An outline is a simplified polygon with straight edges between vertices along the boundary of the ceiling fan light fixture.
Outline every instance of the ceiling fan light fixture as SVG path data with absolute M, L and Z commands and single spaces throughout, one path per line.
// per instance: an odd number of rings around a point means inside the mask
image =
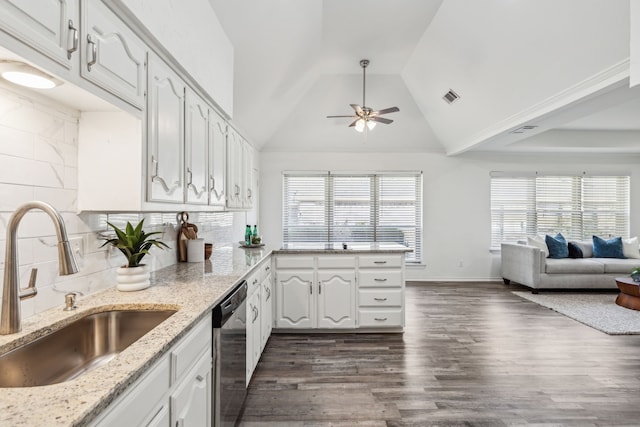
M 368 130 L 373 130 L 375 128 L 376 124 L 376 122 L 375 121 L 367 120 L 367 122 L 366 122 Z
M 55 87 L 62 83 L 61 81 L 25 63 L 14 61 L 0 61 L 0 75 L 6 80 L 15 84 L 30 88 L 41 89 L 50 89 Z
M 357 132 L 363 132 L 365 127 L 365 121 L 362 119 L 358 119 L 354 127 Z

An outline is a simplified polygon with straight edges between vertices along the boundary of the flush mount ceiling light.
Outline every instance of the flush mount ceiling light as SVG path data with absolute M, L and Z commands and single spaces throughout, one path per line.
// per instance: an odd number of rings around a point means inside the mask
M 51 89 L 63 83 L 61 81 L 25 63 L 14 61 L 0 61 L 0 75 L 6 80 L 19 85 L 31 88 L 40 89 Z
M 338 118 L 347 117 L 356 119 L 348 127 L 354 127 L 357 132 L 362 132 L 366 129 L 371 130 L 376 126 L 376 121 L 385 124 L 389 124 L 393 122 L 392 120 L 380 117 L 380 115 L 399 111 L 398 107 L 392 107 L 381 110 L 374 111 L 373 109 L 365 106 L 366 78 L 366 68 L 369 64 L 369 60 L 364 59 L 359 62 L 363 70 L 363 101 L 362 106 L 355 104 L 349 104 L 355 110 L 355 115 L 343 116 L 327 116 L 327 118 Z

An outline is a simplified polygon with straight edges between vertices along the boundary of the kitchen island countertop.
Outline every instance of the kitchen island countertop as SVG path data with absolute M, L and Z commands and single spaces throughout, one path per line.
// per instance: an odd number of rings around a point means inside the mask
M 81 298 L 77 302 L 78 309 L 72 312 L 62 311 L 64 296 L 60 294 L 61 305 L 23 320 L 22 331 L 15 334 L 0 336 L 0 355 L 39 336 L 60 328 L 78 318 L 94 312 L 116 309 L 157 309 L 178 308 L 177 312 L 131 345 L 106 364 L 67 382 L 45 386 L 17 388 L 0 388 L 0 425 L 23 426 L 70 426 L 85 425 L 95 418 L 189 331 L 219 302 L 223 299 L 244 276 L 271 253 L 266 248 L 246 250 L 231 244 L 215 248 L 209 261 L 197 263 L 180 263 L 159 270 L 151 274 L 152 287 L 136 292 L 120 292 L 113 288 Z M 42 355 L 42 363 L 47 363 L 47 355 Z
M 387 242 L 347 242 L 345 250 L 342 243 L 309 242 L 284 243 L 281 248 L 272 250 L 274 254 L 287 254 L 310 253 L 326 254 L 361 253 L 401 253 L 412 252 L 411 248 L 397 243 Z

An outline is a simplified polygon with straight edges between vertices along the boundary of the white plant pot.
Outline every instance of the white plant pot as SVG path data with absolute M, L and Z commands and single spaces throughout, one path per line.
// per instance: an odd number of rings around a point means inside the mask
M 137 267 L 121 267 L 117 269 L 117 290 L 126 292 L 142 290 L 150 287 L 150 274 L 146 265 L 141 265 Z

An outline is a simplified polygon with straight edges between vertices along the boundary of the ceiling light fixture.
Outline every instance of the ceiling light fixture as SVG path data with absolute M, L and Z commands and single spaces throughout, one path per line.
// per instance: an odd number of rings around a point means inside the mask
M 51 89 L 63 83 L 61 81 L 25 63 L 14 61 L 0 61 L 0 75 L 6 80 L 15 84 L 31 88 L 40 89 Z

